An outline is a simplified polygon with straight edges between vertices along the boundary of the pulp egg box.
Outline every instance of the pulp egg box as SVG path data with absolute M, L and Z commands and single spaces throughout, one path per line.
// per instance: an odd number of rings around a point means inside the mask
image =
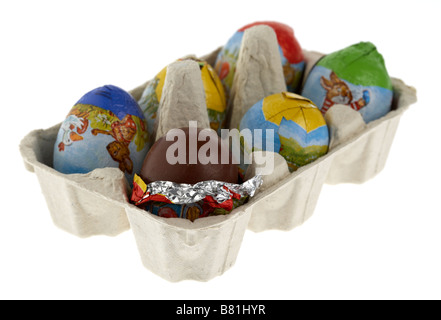
M 22 141 L 20 145 L 20 150 L 24 160 L 26 168 L 30 171 L 35 173 L 39 182 L 54 224 L 58 227 L 78 237 L 87 237 L 95 235 L 102 235 L 115 236 L 131 228 L 121 202 L 128 201 L 127 192 L 129 192 L 129 186 L 123 172 L 118 168 L 106 168 L 96 169 L 86 174 L 65 174 L 53 169 L 53 154 L 54 146 L 61 123 L 45 130 L 35 130 L 29 133 Z
M 223 86 L 216 72 L 213 67 L 204 61 L 196 59 L 195 57 L 189 57 L 180 59 L 179 61 L 188 60 L 196 61 L 199 65 L 201 78 L 203 83 L 208 115 L 210 122 L 210 127 L 220 133 L 222 128 L 225 128 L 225 121 L 226 99 Z M 152 137 L 154 129 L 165 80 L 168 68 L 169 66 L 165 67 L 146 85 L 138 102 L 140 107 L 143 112 L 147 122 L 147 128 L 151 137 Z
M 401 116 L 416 99 L 416 90 L 398 79 L 392 79 L 394 95 L 392 112 L 355 130 L 337 127 L 333 130 L 353 133 L 337 140 L 327 154 L 289 174 L 284 174 L 284 161 L 277 162 L 273 175 L 265 178 L 261 189 L 248 203 L 237 208 L 227 215 L 202 218 L 192 222 L 187 219 L 158 217 L 129 203 L 128 198 L 130 191 L 127 180 L 118 168 L 97 169 L 87 174 L 62 174 L 52 168 L 53 147 L 60 124 L 46 130 L 34 130 L 24 137 L 20 145 L 20 149 L 26 168 L 36 174 L 55 225 L 77 236 L 84 237 L 101 234 L 113 236 L 132 228 L 142 262 L 147 269 L 167 280 L 173 282 L 188 279 L 207 281 L 225 272 L 235 263 L 246 229 L 257 232 L 270 229 L 291 230 L 306 221 L 313 214 L 323 183 L 335 184 L 344 182 L 361 183 L 371 178 L 383 169 Z M 304 50 L 307 70 L 321 54 Z M 135 99 L 139 99 L 147 83 L 129 92 Z M 219 49 L 201 58 L 213 65 Z
M 232 87 L 235 72 L 239 54 L 242 44 L 244 36 L 247 30 L 260 25 L 269 26 L 275 33 L 277 40 L 277 50 L 280 51 L 281 62 L 283 69 L 283 75 L 288 91 L 294 92 L 298 89 L 302 76 L 305 65 L 303 54 L 301 47 L 294 34 L 294 30 L 289 25 L 274 21 L 259 21 L 244 26 L 235 32 L 219 52 L 214 64 L 222 82 L 224 84 L 227 96 L 228 96 Z

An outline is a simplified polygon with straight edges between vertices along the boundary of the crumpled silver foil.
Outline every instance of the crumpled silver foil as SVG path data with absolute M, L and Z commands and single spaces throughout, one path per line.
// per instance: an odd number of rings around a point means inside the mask
M 203 181 L 192 185 L 190 184 L 182 184 L 166 181 L 159 181 L 153 182 L 147 185 L 147 189 L 142 199 L 138 200 L 140 202 L 150 196 L 157 194 L 163 195 L 174 204 L 188 204 L 197 202 L 203 199 L 208 195 L 213 197 L 217 203 L 221 203 L 231 198 L 232 194 L 229 190 L 242 196 L 253 196 L 256 191 L 261 185 L 263 181 L 261 175 L 257 175 L 241 184 L 235 184 L 212 180 L 208 181 Z M 230 190 L 225 189 L 224 186 L 229 189 Z

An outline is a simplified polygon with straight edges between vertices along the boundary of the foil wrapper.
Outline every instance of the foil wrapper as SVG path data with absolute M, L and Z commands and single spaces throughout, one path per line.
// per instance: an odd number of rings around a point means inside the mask
M 160 195 L 166 197 L 171 203 L 178 204 L 187 204 L 197 202 L 203 199 L 207 196 L 211 196 L 218 204 L 231 199 L 234 193 L 243 196 L 253 196 L 255 192 L 261 185 L 263 181 L 261 175 L 257 175 L 242 184 L 235 184 L 212 180 L 200 182 L 192 185 L 190 184 L 180 184 L 168 181 L 157 181 L 146 185 L 146 189 L 142 198 L 136 201 L 140 203 L 155 195 Z
M 261 176 L 257 175 L 241 184 L 235 184 L 212 180 L 204 181 L 194 184 L 181 184 L 168 181 L 155 181 L 147 185 L 139 176 L 135 175 L 131 200 L 133 204 L 161 216 L 186 218 L 192 220 L 196 218 L 212 215 L 225 214 L 229 213 L 235 208 L 243 204 L 251 197 L 252 197 L 261 185 L 263 180 Z M 188 210 L 191 206 L 192 210 Z

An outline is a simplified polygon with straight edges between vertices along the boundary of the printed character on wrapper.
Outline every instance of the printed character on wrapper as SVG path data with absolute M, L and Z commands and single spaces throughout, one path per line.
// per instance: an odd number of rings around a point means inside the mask
M 236 66 L 243 37 L 245 30 L 257 25 L 265 25 L 269 26 L 275 31 L 279 47 L 285 79 L 287 86 L 287 90 L 291 92 L 296 92 L 298 90 L 305 66 L 304 58 L 302 50 L 297 40 L 294 35 L 293 29 L 289 26 L 280 22 L 268 21 L 262 21 L 249 24 L 239 29 L 228 41 L 218 54 L 215 64 L 215 69 L 219 76 L 224 86 L 228 98 L 232 87 Z
M 226 104 L 226 98 L 223 86 L 216 72 L 207 62 L 193 58 L 187 58 L 196 61 L 200 64 L 201 76 L 205 94 L 208 114 L 210 122 L 210 127 L 220 135 L 222 128 L 225 128 Z M 138 102 L 145 116 L 148 126 L 149 134 L 152 135 L 158 109 L 167 72 L 167 67 L 165 67 L 157 74 L 153 80 L 149 82 L 144 90 L 142 95 Z
M 300 167 L 310 163 L 328 152 L 329 138 L 328 128 L 321 112 L 310 100 L 299 95 L 288 92 L 283 92 L 266 97 L 258 102 L 247 111 L 240 123 L 241 141 L 242 152 L 248 157 L 253 151 L 261 150 L 277 152 L 284 157 L 291 172 L 296 170 Z M 245 173 L 248 166 L 247 162 L 241 161 L 240 170 L 242 175 Z
M 87 173 L 97 168 L 116 167 L 125 173 L 126 177 L 129 182 L 133 181 L 134 173 L 140 170 L 144 158 L 147 153 L 148 138 L 147 126 L 142 113 L 136 101 L 125 91 L 115 86 L 107 85 L 88 92 L 74 105 L 60 127 L 54 147 L 54 169 L 64 173 Z
M 383 116 L 391 110 L 393 91 L 391 81 L 386 69 L 383 58 L 378 52 L 373 44 L 369 42 L 362 42 L 325 56 L 318 61 L 309 74 L 302 90 L 302 95 L 312 100 L 321 110 L 324 115 L 334 104 L 340 104 L 347 105 L 361 114 L 365 122 L 367 123 Z

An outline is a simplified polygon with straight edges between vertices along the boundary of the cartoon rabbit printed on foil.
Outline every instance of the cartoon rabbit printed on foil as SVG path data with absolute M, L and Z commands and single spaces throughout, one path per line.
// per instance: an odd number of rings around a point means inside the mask
M 353 98 L 352 93 L 347 84 L 336 75 L 333 70 L 330 75 L 330 79 L 326 79 L 323 75 L 320 79 L 320 83 L 322 87 L 326 90 L 326 96 L 322 106 L 321 111 L 324 115 L 334 104 L 338 104 L 349 105 L 353 109 L 357 111 L 364 107 L 369 103 L 370 99 L 369 91 L 365 90 L 363 92 L 363 97 L 353 103 L 352 100 Z
M 137 128 L 135 123 L 130 115 L 127 115 L 120 121 L 113 122 L 111 126 L 111 130 L 107 131 L 98 129 L 93 129 L 92 134 L 96 136 L 98 134 L 103 134 L 112 136 L 116 140 L 106 146 L 109 154 L 113 160 L 118 162 L 120 170 L 124 172 L 127 171 L 130 175 L 133 170 L 133 163 L 130 157 L 130 151 L 128 147 L 130 143 L 133 139 L 137 132 Z

